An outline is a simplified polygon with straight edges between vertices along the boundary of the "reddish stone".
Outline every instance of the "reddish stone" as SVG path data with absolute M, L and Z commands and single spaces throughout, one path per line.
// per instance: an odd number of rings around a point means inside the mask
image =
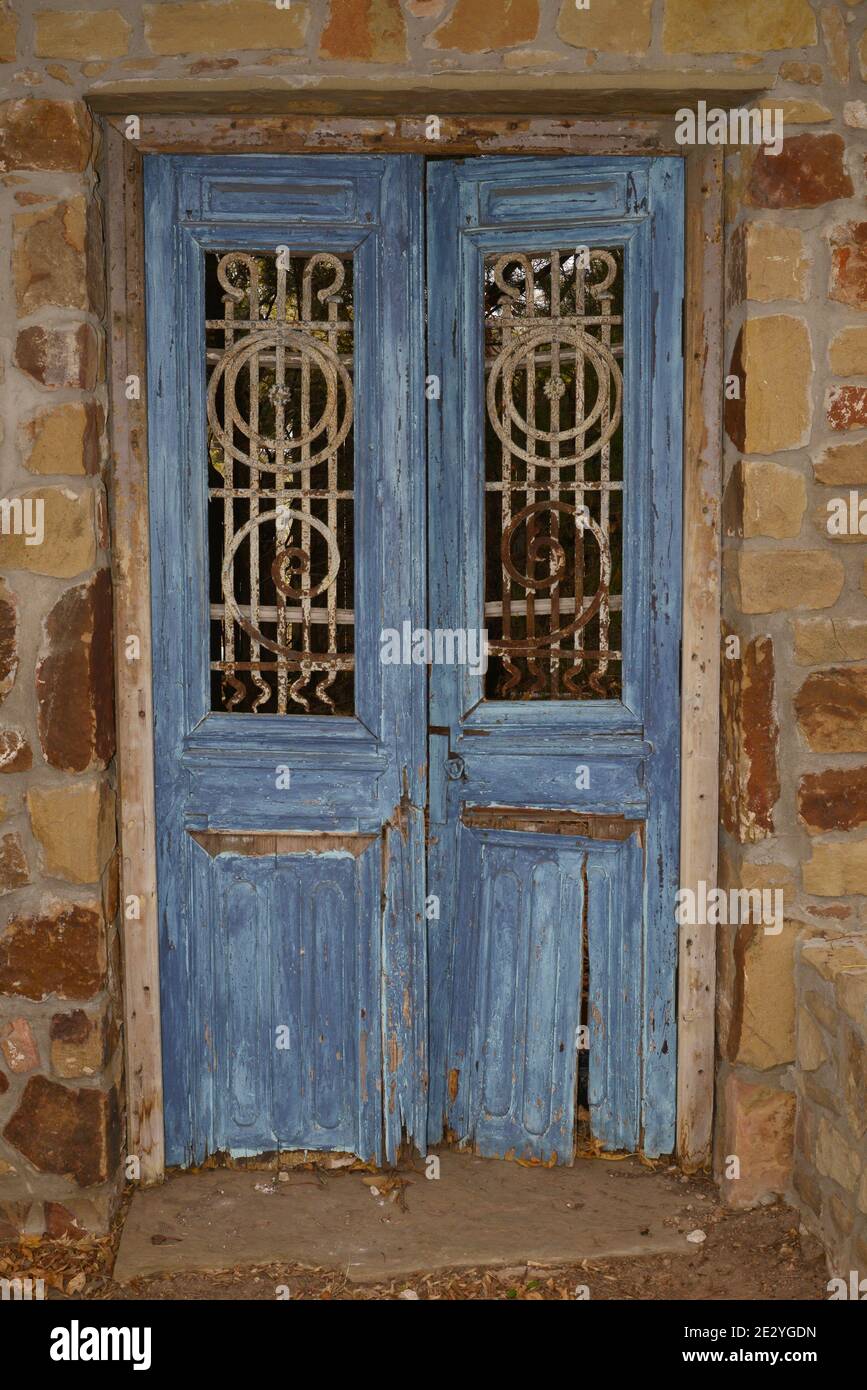
M 831 236 L 831 273 L 829 291 L 830 299 L 861 309 L 867 309 L 867 222 L 845 224 L 835 229 Z
M 774 832 L 773 808 L 780 795 L 780 781 L 777 760 L 779 729 L 775 708 L 775 671 L 772 637 L 764 636 L 755 639 L 745 646 L 739 659 L 722 658 L 723 769 L 722 774 L 722 817 L 725 827 L 742 842 L 754 841 Z
M 114 1089 L 107 1093 L 91 1089 L 72 1089 L 38 1075 L 28 1081 L 16 1110 L 4 1128 L 4 1138 L 39 1170 L 72 1178 L 82 1187 L 105 1182 L 116 1170 L 120 1156 L 120 1129 L 118 1101 Z
M 0 729 L 0 773 L 16 773 L 29 770 L 32 766 L 32 751 L 28 742 L 22 731 L 14 728 Z
M 12 832 L 0 837 L 0 894 L 12 891 L 31 882 L 29 868 L 19 832 Z
M 36 1068 L 39 1064 L 38 1048 L 29 1024 L 24 1018 L 16 1018 L 0 1027 L 0 1046 L 10 1071 L 20 1075 Z
M 814 207 L 836 199 L 853 197 L 854 188 L 843 162 L 845 146 L 843 138 L 837 134 L 805 134 L 784 139 L 782 150 L 774 156 L 763 146 L 757 150 L 752 160 L 746 187 L 746 201 L 753 206 L 772 209 Z
M 119 1038 L 119 1033 L 109 1005 L 99 1015 L 92 1017 L 80 1009 L 68 1014 L 54 1014 L 50 1024 L 51 1056 L 52 1069 L 56 1075 L 65 1078 L 97 1075 L 104 1070 Z
M 406 62 L 406 26 L 399 0 L 331 0 L 330 15 L 320 41 L 320 57 L 340 61 Z
M 49 1238 L 56 1239 L 66 1236 L 73 1236 L 80 1235 L 84 1228 L 80 1225 L 71 1211 L 61 1203 L 53 1202 L 45 1202 L 43 1208 L 45 1224 L 45 1233 Z
M 0 1207 L 0 1240 L 14 1240 L 24 1231 L 32 1206 L 31 1202 L 1 1202 Z
M 239 65 L 239 60 L 235 58 L 202 58 L 189 65 L 187 70 L 190 75 L 197 76 L 215 71 L 222 71 L 229 70 Z
M 80 1008 L 71 1013 L 53 1015 L 50 1024 L 50 1039 L 55 1040 L 72 1043 L 82 1043 L 88 1038 L 92 1025 L 88 1015 Z
M 813 831 L 820 832 L 837 830 L 846 831 L 867 823 L 867 766 L 842 769 L 828 769 L 822 772 L 805 774 L 801 779 L 798 790 L 798 811 L 803 822 Z
M 15 352 L 15 364 L 40 384 L 49 388 L 67 388 L 91 391 L 96 386 L 99 374 L 100 356 L 99 340 L 95 329 L 86 322 L 74 328 L 49 329 L 38 325 L 21 330 L 18 335 Z
M 80 1236 L 82 1232 L 104 1233 L 109 1229 L 117 1199 L 115 1192 L 100 1191 L 86 1197 L 68 1198 L 64 1203 L 54 1202 L 45 1202 L 43 1208 L 46 1236 L 58 1238 L 65 1235 Z
M 832 429 L 839 431 L 867 427 L 867 387 L 845 385 L 829 388 L 826 398 L 826 411 L 828 421 Z
M 7 592 L 0 592 L 0 704 L 10 691 L 15 681 L 19 663 L 18 652 L 18 636 L 17 605 L 14 596 Z
M 847 920 L 852 914 L 852 909 L 846 906 L 838 904 L 826 907 L 820 907 L 813 904 L 807 904 L 806 910 L 813 916 L 822 919 L 833 919 L 841 921 Z
M 41 1000 L 53 994 L 65 999 L 87 1000 L 104 986 L 106 977 L 106 951 L 103 921 L 99 912 L 91 907 L 77 904 L 60 908 L 47 915 L 14 918 L 0 937 L 0 993 Z
M 49 648 L 37 666 L 37 715 L 39 734 L 46 759 L 53 767 L 77 772 L 106 767 L 115 752 L 111 587 L 109 570 L 100 570 L 90 581 L 68 590 L 55 605 L 45 622 Z
M 794 705 L 798 722 L 811 750 L 823 752 L 867 752 L 867 669 L 832 668 L 810 674 L 794 698 Z
M 81 172 L 89 162 L 92 143 L 92 122 L 86 106 L 80 102 L 25 98 L 0 102 L 0 172 L 22 169 L 33 170 Z

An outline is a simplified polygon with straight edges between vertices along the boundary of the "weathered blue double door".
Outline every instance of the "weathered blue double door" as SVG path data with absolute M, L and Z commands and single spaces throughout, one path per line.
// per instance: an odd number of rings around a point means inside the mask
M 449 1138 L 486 1153 L 571 1162 L 577 1140 L 656 1154 L 673 1149 L 679 724 L 681 173 L 676 159 L 502 159 L 426 162 L 418 156 L 170 157 L 146 159 L 149 468 L 161 997 L 167 1161 L 185 1165 L 217 1152 L 343 1151 L 381 1160 Z

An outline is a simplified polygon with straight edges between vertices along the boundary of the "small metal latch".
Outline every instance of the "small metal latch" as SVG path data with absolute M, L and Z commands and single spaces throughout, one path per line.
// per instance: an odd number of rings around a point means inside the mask
M 450 752 L 444 763 L 446 774 L 449 779 L 457 781 L 466 777 L 466 768 L 463 756 Z
M 467 773 L 464 758 L 451 750 L 451 731 L 447 726 L 430 726 L 429 731 L 429 823 L 434 824 L 445 824 L 447 816 L 447 800 L 446 789 L 449 781 L 455 782 L 466 779 Z

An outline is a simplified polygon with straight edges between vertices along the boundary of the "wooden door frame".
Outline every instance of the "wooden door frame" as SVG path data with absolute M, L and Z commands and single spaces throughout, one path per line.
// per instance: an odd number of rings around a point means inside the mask
M 108 113 L 102 103 L 102 186 L 106 197 L 111 457 L 111 510 L 123 916 L 127 1153 L 139 1158 L 141 1182 L 159 1182 L 165 1175 L 157 906 L 147 457 L 142 156 L 154 153 L 676 154 L 686 158 L 686 291 L 684 300 L 684 584 L 682 613 L 680 884 L 717 881 L 722 438 L 723 155 L 717 147 L 685 150 L 675 143 L 671 116 L 626 119 L 496 115 L 444 117 L 434 149 L 424 117 L 141 115 L 137 139 L 127 138 L 127 115 Z M 709 1162 L 714 1098 L 715 937 L 713 927 L 681 927 L 678 976 L 677 1156 L 686 1169 L 696 1169 Z M 114 113 L 142 110 L 133 96 L 109 103 Z M 138 637 L 140 656 L 128 660 L 128 637 Z M 128 399 L 130 377 L 138 377 L 138 395 Z

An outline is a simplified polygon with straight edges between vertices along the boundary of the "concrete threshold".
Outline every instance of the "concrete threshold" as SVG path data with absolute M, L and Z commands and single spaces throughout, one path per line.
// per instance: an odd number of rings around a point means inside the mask
M 388 1178 L 359 1171 L 287 1172 L 220 1170 L 172 1176 L 161 1186 L 139 1190 L 132 1199 L 113 1275 L 119 1283 L 147 1275 L 226 1270 L 239 1266 L 281 1263 L 341 1270 L 354 1282 L 376 1282 L 417 1272 L 429 1273 L 445 1269 L 525 1265 L 557 1266 L 617 1256 L 696 1253 L 685 1234 L 701 1223 L 701 1211 L 685 1211 L 688 1191 L 675 1174 L 650 1170 L 635 1160 L 579 1160 L 573 1168 L 544 1169 L 446 1151 L 440 1154 L 440 1178 L 427 1179 L 423 1160 L 397 1174 L 404 1184 L 389 1188 Z

